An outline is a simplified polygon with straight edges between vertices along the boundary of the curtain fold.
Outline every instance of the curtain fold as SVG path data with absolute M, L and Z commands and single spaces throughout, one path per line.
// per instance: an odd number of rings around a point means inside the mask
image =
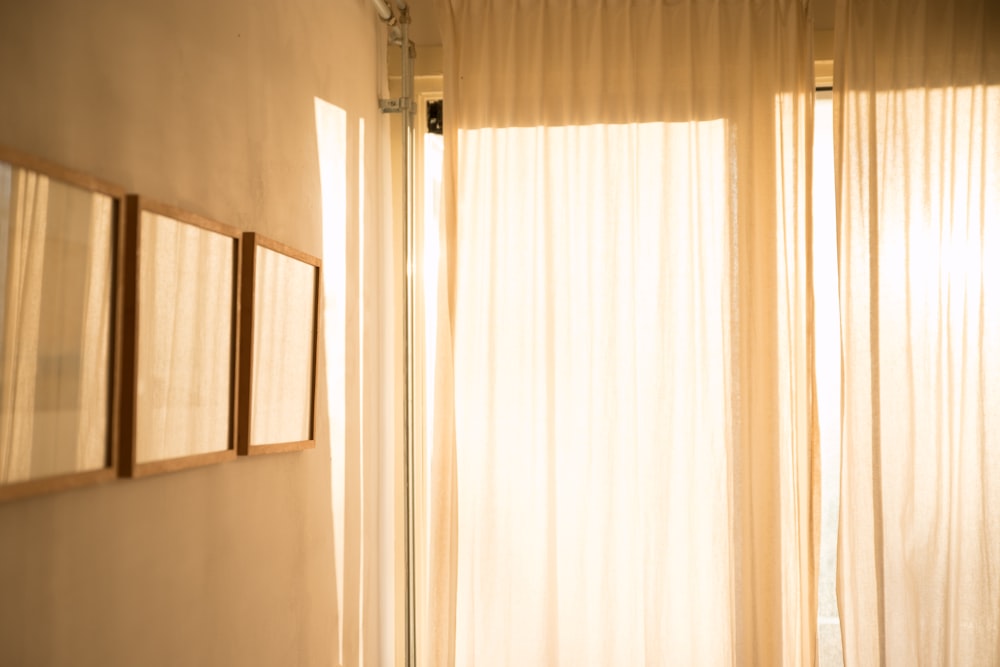
M 843 368 L 843 448 L 838 590 L 847 665 L 907 664 L 1000 665 L 1000 372 L 1000 164 L 1000 6 L 989 0 L 886 0 L 879 2 L 839 0 L 837 8 L 834 96 Z
M 818 510 L 809 264 L 812 29 L 808 8 L 798 1 L 702 0 L 687 2 L 500 2 L 438 0 L 445 50 L 446 139 L 444 212 L 431 492 L 426 662 L 435 665 L 813 664 L 815 657 L 816 573 Z

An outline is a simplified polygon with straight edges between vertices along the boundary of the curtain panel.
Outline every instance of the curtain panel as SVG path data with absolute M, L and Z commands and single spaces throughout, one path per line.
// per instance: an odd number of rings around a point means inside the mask
M 847 665 L 1000 665 L 1000 291 L 1000 31 L 1000 6 L 992 0 L 840 0 L 837 5 L 834 97 L 843 370 L 843 439 L 838 591 Z
M 809 265 L 813 31 L 808 7 L 798 0 L 581 1 L 577 2 L 438 0 L 444 43 L 447 108 L 443 239 L 431 486 L 423 656 L 428 665 L 511 665 L 814 664 L 815 648 L 818 457 L 813 378 Z

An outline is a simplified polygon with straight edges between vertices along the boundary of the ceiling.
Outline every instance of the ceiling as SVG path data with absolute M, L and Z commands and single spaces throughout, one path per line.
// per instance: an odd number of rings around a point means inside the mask
M 435 0 L 407 0 L 410 7 L 411 19 L 410 37 L 416 46 L 433 46 L 441 44 L 441 39 L 437 24 L 435 5 Z M 813 17 L 816 30 L 823 31 L 832 31 L 834 20 L 834 0 L 811 0 Z
M 411 17 L 410 38 L 416 46 L 432 46 L 441 44 L 441 39 L 437 24 L 437 20 L 434 0 L 407 0 L 410 10 Z

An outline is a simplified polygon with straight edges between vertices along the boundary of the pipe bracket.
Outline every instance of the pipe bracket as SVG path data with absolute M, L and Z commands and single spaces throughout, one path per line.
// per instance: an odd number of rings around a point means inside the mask
M 379 108 L 382 113 L 401 113 L 410 109 L 411 106 L 409 98 L 401 98 L 379 99 Z

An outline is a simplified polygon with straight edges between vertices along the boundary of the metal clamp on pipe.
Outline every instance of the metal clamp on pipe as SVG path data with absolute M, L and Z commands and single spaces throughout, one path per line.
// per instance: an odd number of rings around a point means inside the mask
M 415 45 L 408 39 L 408 27 L 411 22 L 408 6 L 402 0 L 398 1 L 399 9 L 398 18 L 393 12 L 391 6 L 387 5 L 385 0 L 373 0 L 380 17 L 388 25 L 392 27 L 390 34 L 390 42 L 394 45 L 401 47 L 401 73 L 402 93 L 401 97 L 393 99 L 379 99 L 379 110 L 384 113 L 400 113 L 408 110 L 412 114 L 415 110 L 412 103 L 413 69 L 412 62 L 416 57 Z M 391 18 L 386 20 L 382 10 Z
M 396 25 L 396 18 L 392 10 L 391 6 L 386 3 L 385 0 L 372 0 L 376 8 L 377 13 L 381 20 L 391 26 Z

